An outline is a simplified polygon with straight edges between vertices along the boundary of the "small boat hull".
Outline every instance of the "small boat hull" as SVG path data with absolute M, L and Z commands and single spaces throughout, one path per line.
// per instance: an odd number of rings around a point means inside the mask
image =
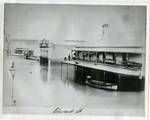
M 75 82 L 78 83 L 82 85 L 88 85 L 97 88 L 113 90 L 122 91 L 140 91 L 144 90 L 144 78 L 140 79 L 139 76 L 126 75 L 122 74 L 114 73 L 102 70 L 98 70 L 84 67 L 80 66 L 75 66 L 77 67 L 75 71 Z M 89 78 L 86 76 L 90 76 Z

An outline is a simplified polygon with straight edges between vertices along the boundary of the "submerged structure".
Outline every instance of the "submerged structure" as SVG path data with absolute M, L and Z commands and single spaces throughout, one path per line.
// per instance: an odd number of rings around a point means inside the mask
M 40 64 L 43 65 L 48 65 L 48 55 L 49 45 L 49 41 L 45 39 L 44 38 L 40 44 L 40 54 L 41 52 L 40 57 Z
M 76 46 L 72 51 L 72 57 L 70 61 L 65 59 L 64 63 L 69 64 L 71 64 L 75 66 L 75 82 L 84 85 L 89 85 L 93 87 L 112 90 L 125 91 L 139 91 L 144 90 L 144 51 L 142 46 Z
M 23 55 L 21 56 L 26 56 L 26 58 L 27 58 L 34 55 L 34 51 L 30 49 L 26 48 L 16 48 L 14 52 L 14 55 L 21 55 L 19 56 Z

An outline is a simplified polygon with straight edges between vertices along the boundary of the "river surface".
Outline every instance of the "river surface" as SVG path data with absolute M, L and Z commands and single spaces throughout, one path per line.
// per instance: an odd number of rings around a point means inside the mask
M 134 112 L 134 115 L 139 114 L 138 111 L 141 111 L 139 115 L 144 115 L 144 91 L 140 92 L 120 92 L 103 90 L 94 88 L 87 86 L 83 86 L 78 84 L 74 82 L 74 66 L 68 66 L 68 74 L 67 71 L 67 65 L 63 64 L 63 65 L 49 62 L 50 63 L 48 67 L 40 66 L 39 61 L 27 60 L 22 57 L 14 56 L 4 56 L 4 70 L 3 93 L 3 107 L 10 107 L 15 105 L 15 107 L 48 107 L 52 106 L 57 107 L 57 106 L 66 107 L 81 107 L 101 109 L 122 109 L 125 111 L 131 108 Z M 14 81 L 11 73 L 10 68 L 12 62 L 15 62 L 15 66 Z M 15 104 L 14 102 L 15 99 Z M 33 111 L 28 111 L 31 112 Z

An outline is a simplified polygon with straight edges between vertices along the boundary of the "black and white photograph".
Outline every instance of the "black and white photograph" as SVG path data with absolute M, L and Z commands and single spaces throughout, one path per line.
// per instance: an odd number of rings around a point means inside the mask
M 58 115 L 71 115 L 124 116 L 145 116 L 145 94 L 146 48 L 146 6 L 138 5 L 95 5 L 49 4 L 28 4 L 6 3 L 4 5 L 4 39 L 3 62 L 3 114 L 41 114 L 45 115 L 49 114 Z

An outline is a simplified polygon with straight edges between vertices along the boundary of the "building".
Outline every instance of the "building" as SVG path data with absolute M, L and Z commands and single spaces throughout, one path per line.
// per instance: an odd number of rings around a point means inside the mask
M 144 48 L 141 46 L 91 46 L 82 45 L 80 46 L 76 46 L 72 51 L 72 59 L 69 61 L 64 61 L 64 63 L 69 64 L 71 64 L 75 66 L 75 82 L 84 85 L 86 84 L 97 88 L 101 88 L 105 89 L 123 91 L 139 91 L 144 90 L 144 60 L 145 62 L 144 57 L 145 56 L 144 52 Z
M 49 42 L 49 41 L 45 39 L 44 38 L 40 44 L 40 49 L 41 53 L 40 58 L 40 64 L 43 65 L 48 65 L 48 58 L 49 60 L 48 56 Z
M 14 55 L 23 56 L 25 56 L 26 59 L 30 59 L 30 56 L 31 58 L 34 54 L 34 51 L 30 49 L 26 48 L 16 48 L 14 51 Z

